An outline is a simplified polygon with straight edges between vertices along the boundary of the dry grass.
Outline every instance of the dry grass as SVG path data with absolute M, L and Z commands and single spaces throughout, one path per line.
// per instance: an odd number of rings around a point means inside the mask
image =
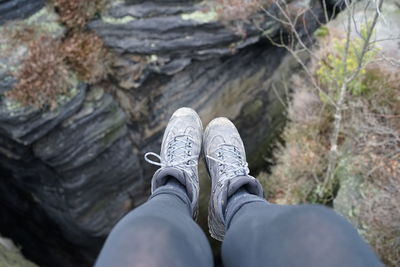
M 332 119 L 332 112 L 320 99 L 317 93 L 308 91 L 308 89 L 300 86 L 306 82 L 300 78 L 296 78 L 297 88 L 301 88 L 292 96 L 293 100 L 290 104 L 288 112 L 289 124 L 284 130 L 283 137 L 285 144 L 278 149 L 275 155 L 278 164 L 274 167 L 270 176 L 264 175 L 263 182 L 265 186 L 268 200 L 274 203 L 287 204 L 294 204 L 311 202 L 316 203 L 325 203 L 332 200 L 332 192 L 329 192 L 320 198 L 316 193 L 318 185 L 322 183 L 322 179 L 326 166 L 327 160 L 326 156 L 329 150 L 329 139 L 323 134 L 329 131 L 330 123 Z
M 215 10 L 218 16 L 218 20 L 224 24 L 228 28 L 243 38 L 246 38 L 247 32 L 246 34 L 245 25 L 248 24 L 259 24 L 259 19 L 256 19 L 253 15 L 260 11 L 264 7 L 268 6 L 272 0 L 217 0 L 211 2 L 211 5 Z
M 24 60 L 22 68 L 15 75 L 18 81 L 14 89 L 6 93 L 6 96 L 16 100 L 23 105 L 31 105 L 39 108 L 43 108 L 47 106 L 51 109 L 57 108 L 57 100 L 58 96 L 67 93 L 68 89 L 70 85 L 68 81 L 68 68 L 64 62 L 64 58 L 60 50 L 59 42 L 44 36 L 35 40 L 31 41 L 28 47 L 29 50 L 27 58 Z
M 8 49 L 7 53 L 12 53 L 13 45 L 26 46 L 28 51 L 20 67 L 13 74 L 18 82 L 11 91 L 7 92 L 6 96 L 15 100 L 24 106 L 33 106 L 37 108 L 53 110 L 57 107 L 59 96 L 68 95 L 72 85 L 72 78 L 77 77 L 80 81 L 88 83 L 96 83 L 106 78 L 109 64 L 110 54 L 99 37 L 85 29 L 86 22 L 91 18 L 106 4 L 107 0 L 96 0 L 92 1 L 78 0 L 51 0 L 52 5 L 47 8 L 54 7 L 59 16 L 59 21 L 67 27 L 63 36 L 51 37 L 51 33 L 46 27 L 32 26 L 22 22 L 16 22 L 2 31 L 6 36 Z
M 6 96 L 15 100 L 24 106 L 33 106 L 37 108 L 53 110 L 57 108 L 59 96 L 67 95 L 72 86 L 70 79 L 73 71 L 81 81 L 89 83 L 96 83 L 106 78 L 109 68 L 110 58 L 110 54 L 103 44 L 102 40 L 93 33 L 84 31 L 70 31 L 65 38 L 61 40 L 57 40 L 25 27 L 19 31 L 11 32 L 9 45 L 15 42 L 19 45 L 26 44 L 28 51 L 18 70 L 13 73 L 17 81 L 16 85 L 13 89 L 6 93 Z M 12 45 L 10 45 L 9 53 L 12 53 Z
M 93 0 L 89 1 L 85 0 L 52 0 L 55 8 L 60 17 L 60 21 L 64 24 L 69 28 L 82 28 L 85 26 L 89 19 L 93 17 L 105 4 L 107 0 Z
M 360 219 L 368 229 L 363 235 L 375 249 L 387 266 L 400 266 L 400 260 L 400 207 L 400 94 L 400 87 L 398 75 L 393 69 L 381 68 L 376 64 L 367 71 L 368 76 L 365 81 L 370 89 L 367 96 L 359 101 L 351 107 L 351 124 L 347 124 L 348 131 L 356 137 L 355 144 L 353 165 L 354 171 L 363 176 L 365 181 L 363 190 L 365 199 L 362 203 L 360 210 Z
M 68 36 L 62 44 L 61 49 L 66 59 L 66 61 L 74 71 L 76 71 L 80 79 L 90 83 L 95 83 L 105 78 L 108 72 L 109 60 L 110 56 L 108 50 L 104 47 L 103 42 L 98 36 L 90 32 L 74 32 Z
M 259 11 L 262 5 L 262 0 L 216 0 L 216 11 L 218 15 L 220 21 L 229 22 L 229 21 L 246 20 L 252 15 L 258 11 Z

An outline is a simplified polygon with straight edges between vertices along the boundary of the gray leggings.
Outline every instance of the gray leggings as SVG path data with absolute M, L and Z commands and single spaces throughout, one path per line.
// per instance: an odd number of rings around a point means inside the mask
M 280 266 L 341 266 L 349 266 L 353 267 L 362 266 L 382 266 L 377 258 L 368 246 L 359 236 L 356 230 L 343 218 L 327 208 L 312 205 L 294 206 L 273 205 L 263 202 L 256 202 L 243 205 L 233 217 L 227 230 L 222 246 L 222 259 L 225 267 Z M 209 267 L 213 266 L 213 259 L 210 246 L 204 233 L 191 217 L 186 203 L 175 195 L 166 193 L 156 196 L 126 215 L 113 229 L 107 239 L 96 263 L 97 267 L 116 267 L 129 266 L 162 267 L 196 266 Z

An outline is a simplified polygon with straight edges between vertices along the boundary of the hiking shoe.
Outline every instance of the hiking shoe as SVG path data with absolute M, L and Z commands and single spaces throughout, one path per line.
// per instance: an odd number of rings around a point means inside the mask
M 211 236 L 216 239 L 222 241 L 226 230 L 226 209 L 228 198 L 232 196 L 239 188 L 245 188 L 251 194 L 252 198 L 263 199 L 263 190 L 261 184 L 253 177 L 249 175 L 249 170 L 246 158 L 244 146 L 240 136 L 236 128 L 232 122 L 226 118 L 216 118 L 209 123 L 204 133 L 203 142 L 203 148 L 205 156 L 207 168 L 212 182 L 212 187 L 209 207 L 208 224 Z
M 187 195 L 190 201 L 190 207 L 193 218 L 197 218 L 199 189 L 198 168 L 198 160 L 201 149 L 202 135 L 203 130 L 201 121 L 198 115 L 193 109 L 187 108 L 180 108 L 173 113 L 167 126 L 163 136 L 160 155 L 152 152 L 145 153 L 145 160 L 150 163 L 161 167 L 155 173 L 152 179 L 151 186 L 152 197 L 157 189 L 166 184 L 171 177 L 175 178 L 185 187 Z M 151 155 L 159 160 L 155 162 L 149 158 Z

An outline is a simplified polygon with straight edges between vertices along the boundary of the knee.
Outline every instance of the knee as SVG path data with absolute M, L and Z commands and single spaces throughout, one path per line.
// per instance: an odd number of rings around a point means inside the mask
M 338 214 L 333 210 L 329 208 L 318 205 L 304 205 L 294 209 L 287 213 L 282 215 L 279 219 L 279 228 L 284 231 L 289 231 L 301 237 L 309 236 L 325 238 L 330 237 L 334 237 L 337 239 L 349 235 L 354 236 L 358 236 L 357 232 L 349 222 L 345 218 Z
M 164 218 L 155 215 L 137 216 L 131 216 L 129 215 L 124 218 L 114 227 L 113 232 L 117 232 L 114 234 L 128 236 L 137 240 L 146 240 L 153 239 L 156 237 L 161 240 L 167 241 L 177 234 L 177 227 L 168 220 Z
M 107 239 L 98 260 L 102 264 L 98 264 L 98 266 L 110 266 L 116 263 L 119 266 L 131 266 L 134 262 L 136 266 L 162 266 L 167 255 L 164 255 L 173 242 L 172 238 L 171 226 L 163 220 L 159 218 L 149 217 L 136 218 L 135 216 L 126 216 L 114 227 Z
M 299 205 L 297 209 L 293 209 L 293 215 L 294 215 L 299 218 L 306 218 L 320 220 L 325 220 L 325 218 L 339 218 L 339 215 L 333 210 L 324 206 L 315 204 L 311 204 L 307 205 Z
M 330 225 L 328 226 L 338 225 L 345 226 L 350 226 L 346 220 L 340 215 L 330 208 L 325 207 L 320 205 L 304 205 L 302 206 L 298 206 L 298 208 L 293 210 L 288 216 L 292 218 L 291 220 L 299 224 L 305 224 L 315 226 Z

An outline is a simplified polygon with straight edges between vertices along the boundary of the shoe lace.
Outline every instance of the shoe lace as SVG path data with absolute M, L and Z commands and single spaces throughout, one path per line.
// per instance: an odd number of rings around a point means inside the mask
M 242 175 L 248 175 L 249 173 L 248 163 L 245 161 L 240 153 L 240 151 L 236 146 L 229 144 L 222 144 L 217 148 L 216 152 L 217 158 L 207 155 L 207 158 L 216 162 L 219 164 L 219 173 L 221 176 L 222 180 Z
M 167 151 L 166 162 L 163 162 L 160 155 L 153 152 L 147 152 L 144 157 L 147 162 L 154 165 L 162 167 L 174 167 L 183 171 L 188 172 L 187 167 L 192 167 L 197 166 L 197 156 L 192 154 L 192 149 L 194 141 L 190 136 L 186 135 L 178 135 L 173 138 L 167 143 Z M 158 159 L 158 161 L 153 161 L 148 157 L 152 156 Z

